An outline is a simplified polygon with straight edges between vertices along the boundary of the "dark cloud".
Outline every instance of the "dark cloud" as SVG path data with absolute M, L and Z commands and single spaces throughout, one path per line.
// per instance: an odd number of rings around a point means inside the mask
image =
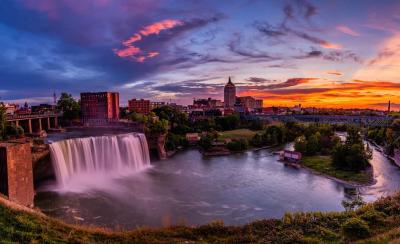
M 266 35 L 266 36 L 275 38 L 285 36 L 286 34 L 286 32 L 280 27 L 275 27 L 266 22 L 261 22 L 257 21 L 254 23 L 254 27 L 260 32 Z
M 263 78 L 257 77 L 251 77 L 245 80 L 253 83 L 263 83 L 271 80 Z
M 313 44 L 317 44 L 326 48 L 340 48 L 340 46 L 336 44 L 327 41 L 323 39 L 307 33 L 304 31 L 297 30 L 289 27 L 284 23 L 282 23 L 276 26 L 273 26 L 267 22 L 256 21 L 253 25 L 259 32 L 268 37 L 276 39 L 283 41 L 289 37 L 287 36 L 294 36 L 307 41 Z
M 391 57 L 396 54 L 396 52 L 392 50 L 388 50 L 386 49 L 378 53 L 377 57 L 376 57 L 368 62 L 368 65 L 373 65 L 380 61 L 385 59 Z
M 292 78 L 282 83 L 268 85 L 263 88 L 266 89 L 278 89 L 295 86 L 302 84 L 308 83 L 309 81 L 317 79 L 315 78 Z
M 339 62 L 343 62 L 349 60 L 357 63 L 361 63 L 363 62 L 361 58 L 356 54 L 353 52 L 349 50 L 343 50 L 345 51 L 339 50 L 335 50 L 324 52 L 320 50 L 314 50 L 307 52 L 303 52 L 301 55 L 293 56 L 293 58 L 298 59 L 319 58 L 321 58 L 330 61 Z
M 236 34 L 235 37 L 228 45 L 230 51 L 238 55 L 246 58 L 257 59 L 259 60 L 257 61 L 271 61 L 278 60 L 282 59 L 280 57 L 276 57 L 264 51 L 261 51 L 254 48 L 243 48 L 242 45 L 242 38 L 240 34 Z
M 151 88 L 159 92 L 169 92 L 183 94 L 197 94 L 202 93 L 204 94 L 216 92 L 220 93 L 223 86 L 222 84 L 213 84 L 203 83 L 203 82 L 212 80 L 221 79 L 221 77 L 206 77 L 208 78 L 203 78 L 187 80 L 171 83 L 160 85 L 156 85 Z

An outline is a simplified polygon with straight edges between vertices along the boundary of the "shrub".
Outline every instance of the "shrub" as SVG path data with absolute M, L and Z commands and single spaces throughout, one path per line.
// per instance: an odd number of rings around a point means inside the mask
M 241 140 L 229 142 L 227 145 L 227 148 L 232 151 L 242 151 L 247 149 L 249 145 L 248 141 L 245 139 L 239 139 Z
M 204 150 L 208 150 L 212 148 L 212 141 L 213 141 L 211 137 L 209 136 L 202 136 L 199 142 L 199 146 Z
M 231 141 L 233 142 L 229 142 L 227 145 L 227 148 L 232 151 L 240 151 L 241 149 L 241 145 L 240 141 Z
M 368 237 L 370 233 L 370 229 L 367 222 L 361 219 L 357 218 L 349 218 L 342 226 L 342 230 L 344 235 L 349 239 L 358 239 Z
M 362 219 L 370 224 L 375 226 L 383 224 L 385 220 L 386 214 L 385 214 L 382 212 L 377 211 L 373 209 L 369 209 L 371 210 L 368 210 L 360 216 L 361 218 Z

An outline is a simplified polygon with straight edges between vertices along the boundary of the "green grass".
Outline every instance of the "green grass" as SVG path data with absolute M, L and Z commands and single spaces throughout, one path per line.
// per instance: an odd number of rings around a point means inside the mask
M 353 241 L 367 240 L 367 243 L 387 243 L 391 241 L 399 241 L 400 225 L 400 193 L 379 200 L 374 203 L 366 205 L 355 211 L 343 212 L 332 212 L 288 213 L 281 219 L 269 219 L 256 221 L 242 226 L 226 226 L 221 222 L 215 222 L 197 227 L 179 226 L 155 229 L 147 228 L 141 228 L 130 231 L 113 231 L 99 228 L 66 224 L 52 218 L 11 208 L 0 203 L 0 243 L 7 243 L 132 243 L 345 243 Z M 357 226 L 353 227 L 354 234 L 342 231 L 345 225 L 350 219 L 364 222 L 368 232 L 362 236 L 357 235 Z
M 307 156 L 302 158 L 301 163 L 305 166 L 323 174 L 330 176 L 349 182 L 364 184 L 371 182 L 373 177 L 370 173 L 362 171 L 362 172 L 347 171 L 338 169 L 333 166 L 332 161 L 330 156 Z
M 229 139 L 251 139 L 256 133 L 260 133 L 263 131 L 254 131 L 247 129 L 236 129 L 238 130 L 234 130 L 219 132 L 219 134 L 218 139 L 222 140 Z

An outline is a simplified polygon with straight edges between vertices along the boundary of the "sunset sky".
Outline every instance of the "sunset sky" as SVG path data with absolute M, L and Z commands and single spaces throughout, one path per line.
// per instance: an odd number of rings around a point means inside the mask
M 400 1 L 369 0 L 349 1 L 319 1 L 295 0 L 291 1 L 237 0 L 176 1 L 166 0 L 2 0 L 0 7 L 0 100 L 22 103 L 26 101 L 31 104 L 51 102 L 53 93 L 70 92 L 77 98 L 82 91 L 118 91 L 121 95 L 121 104 L 126 104 L 128 99 L 140 98 L 189 104 L 194 98 L 209 97 L 223 99 L 223 86 L 231 75 L 240 95 L 249 95 L 264 99 L 264 106 L 292 106 L 300 103 L 304 106 L 362 108 L 384 108 L 390 99 L 396 108 L 400 110 Z

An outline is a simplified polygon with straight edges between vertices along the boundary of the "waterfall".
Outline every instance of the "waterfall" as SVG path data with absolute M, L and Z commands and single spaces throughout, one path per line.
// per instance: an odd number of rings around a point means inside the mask
M 70 183 L 75 180 L 80 179 L 79 185 L 82 180 L 96 184 L 106 184 L 102 181 L 104 177 L 123 175 L 141 170 L 150 166 L 150 160 L 147 142 L 145 135 L 140 133 L 125 134 L 79 138 L 65 140 L 54 142 L 50 144 L 50 150 L 52 163 L 54 168 L 57 182 L 59 187 L 67 188 Z

